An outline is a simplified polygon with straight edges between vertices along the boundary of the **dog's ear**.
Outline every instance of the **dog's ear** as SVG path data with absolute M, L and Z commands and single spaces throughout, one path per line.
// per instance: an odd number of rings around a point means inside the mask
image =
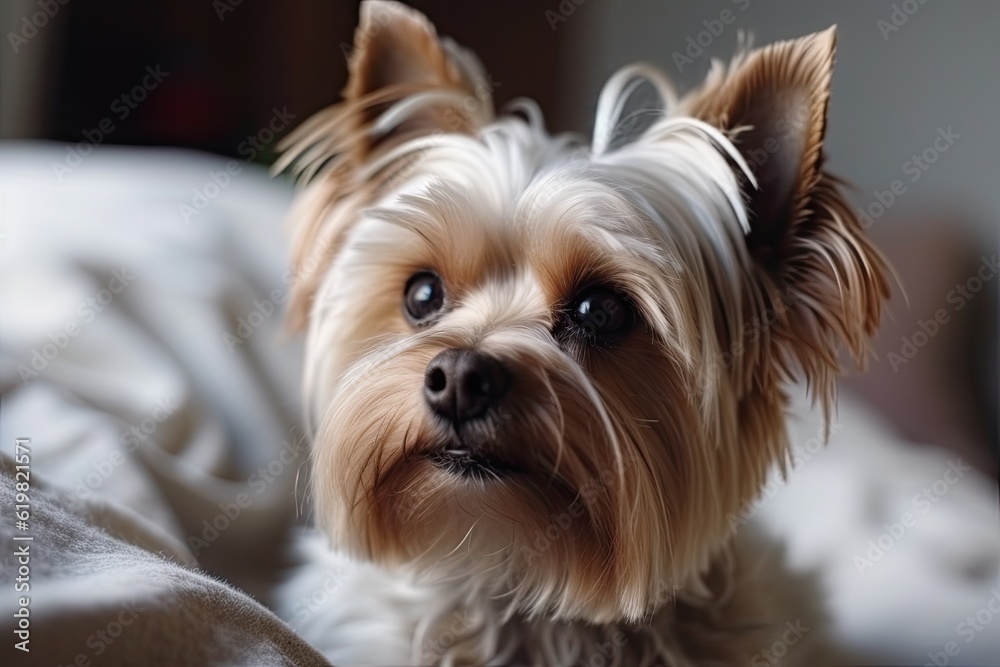
M 434 27 L 424 15 L 400 3 L 386 0 L 367 0 L 361 4 L 359 25 L 355 34 L 353 51 L 349 59 L 349 81 L 344 93 L 345 101 L 369 100 L 361 120 L 372 121 L 393 104 L 406 98 L 412 108 L 421 108 L 416 112 L 400 112 L 402 131 L 409 136 L 437 130 L 450 132 L 471 131 L 492 119 L 493 110 L 490 87 L 481 65 L 476 57 L 447 38 L 439 38 Z M 376 141 L 383 141 L 388 134 L 400 133 L 401 127 L 382 118 L 374 132 Z
M 342 102 L 314 115 L 293 132 L 280 147 L 285 151 L 274 169 L 289 168 L 310 187 L 300 195 L 290 217 L 295 227 L 293 247 L 294 279 L 288 313 L 288 326 L 295 331 L 305 325 L 312 298 L 331 260 L 335 256 L 356 213 L 375 198 L 399 173 L 408 160 L 393 158 L 392 150 L 404 142 L 441 133 L 473 133 L 493 119 L 492 88 L 477 58 L 447 38 L 440 38 L 425 16 L 399 3 L 385 0 L 366 0 L 360 6 L 360 17 L 348 63 L 349 75 Z
M 832 398 L 834 374 L 839 371 L 838 346 L 845 342 L 856 360 L 862 364 L 870 336 L 877 327 L 883 299 L 888 295 L 885 262 L 865 237 L 861 224 L 839 192 L 836 181 L 823 171 L 823 145 L 835 50 L 835 28 L 794 40 L 776 43 L 738 56 L 728 68 L 716 63 L 704 84 L 681 100 L 682 112 L 710 123 L 727 133 L 755 175 L 756 187 L 747 179 L 743 180 L 751 227 L 745 239 L 760 276 L 765 308 L 772 309 L 777 320 L 770 335 L 787 372 L 796 361 L 823 399 Z
M 472 132 L 493 119 L 493 106 L 489 81 L 476 57 L 447 38 L 439 38 L 434 27 L 424 15 L 397 2 L 386 0 L 367 0 L 361 3 L 359 23 L 348 59 L 349 75 L 341 103 L 319 113 L 300 127 L 289 140 L 291 149 L 285 159 L 312 176 L 309 170 L 316 167 L 313 157 L 328 158 L 334 155 L 362 160 L 371 158 L 370 153 L 418 136 L 435 132 Z

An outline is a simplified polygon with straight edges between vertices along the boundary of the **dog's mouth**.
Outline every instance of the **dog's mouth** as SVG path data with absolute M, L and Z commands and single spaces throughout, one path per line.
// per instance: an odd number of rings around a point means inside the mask
M 498 481 L 522 471 L 516 464 L 492 456 L 478 453 L 471 448 L 459 445 L 438 449 L 428 454 L 428 459 L 440 469 L 463 478 L 479 481 Z

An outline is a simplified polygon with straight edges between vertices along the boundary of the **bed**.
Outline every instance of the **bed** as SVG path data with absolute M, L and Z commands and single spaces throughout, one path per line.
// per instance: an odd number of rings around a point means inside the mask
M 291 186 L 253 165 L 169 149 L 93 148 L 66 171 L 66 146 L 26 143 L 0 147 L 0 490 L 5 514 L 0 524 L 0 615 L 2 664 L 112 665 L 129 664 L 323 665 L 328 661 L 302 634 L 315 632 L 328 597 L 295 582 L 332 581 L 322 539 L 309 529 L 308 442 L 298 418 L 299 341 L 283 335 L 281 313 L 289 285 L 282 218 L 292 195 Z M 835 634 L 844 647 L 867 663 L 995 664 L 1000 653 L 1000 546 L 996 483 L 942 448 L 906 442 L 867 403 L 844 391 L 829 445 L 822 446 L 820 418 L 805 400 L 797 401 L 791 429 L 797 464 L 787 481 L 778 476 L 733 521 L 735 531 L 752 520 L 787 540 L 790 559 L 799 568 L 817 570 L 829 595 Z

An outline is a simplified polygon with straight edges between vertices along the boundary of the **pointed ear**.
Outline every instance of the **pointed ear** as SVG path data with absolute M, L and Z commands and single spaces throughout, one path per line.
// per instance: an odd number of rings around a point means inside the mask
M 753 227 L 748 242 L 768 259 L 777 250 L 790 226 L 801 219 L 808 209 L 809 195 L 819 180 L 836 41 L 835 27 L 827 30 L 795 40 L 776 43 L 737 57 L 727 70 L 716 63 L 703 86 L 683 99 L 686 112 L 727 132 L 754 172 L 758 188 L 746 188 Z
M 376 149 L 383 151 L 406 140 L 436 132 L 473 132 L 493 119 L 492 86 L 477 58 L 447 38 L 440 38 L 425 16 L 397 2 L 386 0 L 365 0 L 360 6 L 360 19 L 348 59 L 349 78 L 343 93 L 343 101 L 314 115 L 287 137 L 280 146 L 285 152 L 275 166 L 279 170 L 290 167 L 307 181 L 333 162 L 339 169 L 352 168 L 371 158 Z
M 871 335 L 878 326 L 882 300 L 888 295 L 885 261 L 864 236 L 861 224 L 840 193 L 836 180 L 823 171 L 823 145 L 835 50 L 835 27 L 827 30 L 795 40 L 776 43 L 738 56 L 728 68 L 715 64 L 705 83 L 681 100 L 682 111 L 726 131 L 754 173 L 757 187 L 743 180 L 751 228 L 745 240 L 758 268 L 765 306 L 781 313 L 772 335 L 784 359 L 793 358 L 825 399 L 833 393 L 832 376 L 840 370 L 837 349 L 843 342 L 861 363 Z
M 345 92 L 345 99 L 356 99 L 385 88 L 396 86 L 411 86 L 423 88 L 451 88 L 471 92 L 476 72 L 469 72 L 468 67 L 479 71 L 479 65 L 471 54 L 454 44 L 451 40 L 439 38 L 434 27 L 423 14 L 400 3 L 387 0 L 367 0 L 361 3 L 359 24 L 355 33 L 354 48 L 349 58 L 349 82 Z
M 385 0 L 365 0 L 360 6 L 360 18 L 349 59 L 349 78 L 341 103 L 320 111 L 291 133 L 280 147 L 285 151 L 274 167 L 278 171 L 288 168 L 310 186 L 300 195 L 289 217 L 295 227 L 292 254 L 295 281 L 288 310 L 288 324 L 293 331 L 304 327 L 317 286 L 359 212 L 393 181 L 409 162 L 392 154 L 392 149 L 405 142 L 439 133 L 473 133 L 493 119 L 492 87 L 476 57 L 446 38 L 440 38 L 425 16 L 399 3 Z
M 349 59 L 349 80 L 344 92 L 345 103 L 357 107 L 359 122 L 363 125 L 377 121 L 371 129 L 375 143 L 384 144 L 391 138 L 400 140 L 436 131 L 470 132 L 492 120 L 493 108 L 491 91 L 481 65 L 476 57 L 447 38 L 440 38 L 433 26 L 424 15 L 400 3 L 386 0 L 366 0 L 360 6 L 360 21 L 355 33 L 354 48 Z M 394 104 L 408 99 L 408 107 L 395 115 L 383 116 Z

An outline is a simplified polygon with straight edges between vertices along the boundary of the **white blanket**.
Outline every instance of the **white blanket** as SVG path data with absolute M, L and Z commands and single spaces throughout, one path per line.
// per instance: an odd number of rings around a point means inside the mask
M 907 442 L 900 438 L 886 421 L 844 391 L 828 445 L 822 448 L 820 416 L 801 400 L 791 423 L 792 456 L 799 461 L 786 484 L 775 474 L 759 500 L 755 518 L 787 541 L 792 564 L 820 572 L 833 614 L 835 636 L 866 664 L 1000 665 L 1000 510 L 997 503 L 997 483 L 965 465 L 959 457 L 938 447 Z
M 299 345 L 280 336 L 286 291 L 283 219 L 291 188 L 248 165 L 171 150 L 97 149 L 67 174 L 52 167 L 67 156 L 61 145 L 6 145 L 0 149 L 0 451 L 4 459 L 0 481 L 0 663 L 5 664 L 324 664 L 324 659 L 264 606 L 272 606 L 289 529 L 305 521 L 297 506 L 306 485 L 306 444 L 298 427 Z M 983 625 L 998 578 L 1000 559 L 995 486 L 971 470 L 932 489 L 951 467 L 943 451 L 901 443 L 885 425 L 850 399 L 844 400 L 829 449 L 819 452 L 817 417 L 804 409 L 793 438 L 803 460 L 788 484 L 776 483 L 745 515 L 788 537 L 796 563 L 820 569 L 831 595 L 837 632 L 846 646 L 879 661 L 924 663 L 952 648 L 948 664 L 994 664 L 1000 653 L 1000 618 Z M 27 530 L 16 525 L 12 469 L 16 438 L 31 438 Z M 30 544 L 28 592 L 18 593 L 18 549 Z M 15 647 L 23 606 L 28 608 L 28 654 Z M 307 562 L 296 575 L 321 580 L 323 562 Z M 869 558 L 868 539 L 889 547 L 877 559 Z M 968 634 L 964 617 L 979 613 L 981 629 Z M 325 595 L 308 601 L 313 626 Z M 923 487 L 931 487 L 935 500 L 913 500 Z M 894 528 L 909 511 L 914 525 Z M 292 599 L 280 607 L 302 610 Z

